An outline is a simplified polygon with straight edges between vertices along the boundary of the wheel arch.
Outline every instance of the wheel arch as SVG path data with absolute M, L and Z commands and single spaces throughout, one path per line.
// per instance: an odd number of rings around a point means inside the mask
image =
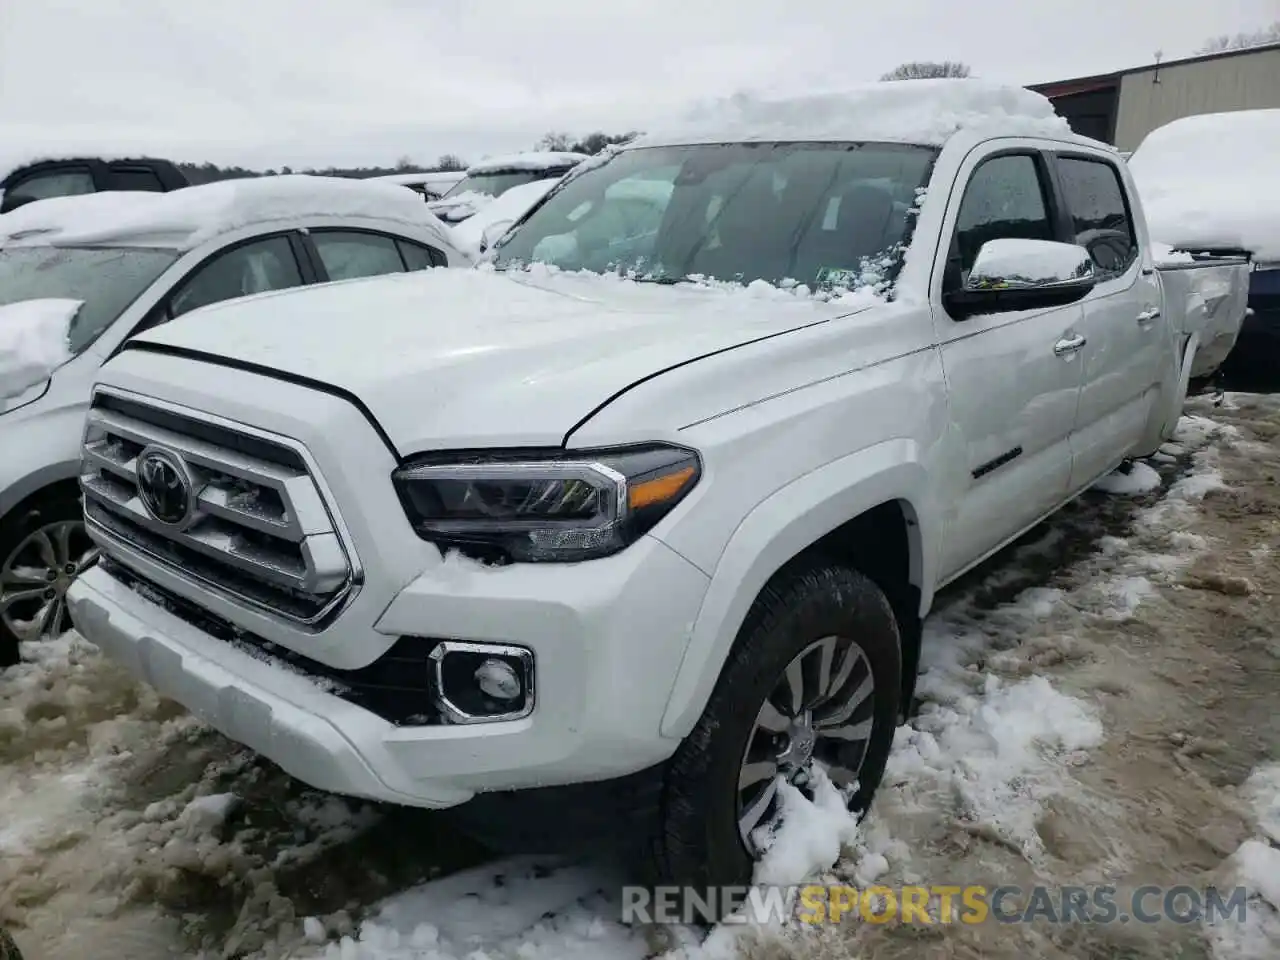
M 822 555 L 851 563 L 885 590 L 903 627 L 904 693 L 909 694 L 918 661 L 919 620 L 931 601 L 936 550 L 928 532 L 937 530 L 937 509 L 929 497 L 930 485 L 917 442 L 904 438 L 885 441 L 835 461 L 788 484 L 758 504 L 736 528 L 715 569 L 669 697 L 660 732 L 666 737 L 683 738 L 692 730 L 707 703 L 753 602 L 767 583 L 787 566 Z
M 71 462 L 44 466 L 18 479 L 0 490 L 0 524 L 30 509 L 38 502 L 50 498 L 64 495 L 76 500 L 81 496 L 78 482 L 79 462 Z

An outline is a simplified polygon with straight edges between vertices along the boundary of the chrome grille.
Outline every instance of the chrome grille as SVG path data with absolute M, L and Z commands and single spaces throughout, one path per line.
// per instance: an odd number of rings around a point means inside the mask
M 90 533 L 109 551 L 115 543 L 124 561 L 130 548 L 168 566 L 173 573 L 297 622 L 314 625 L 335 609 L 354 586 L 354 569 L 338 528 L 299 449 L 201 416 L 152 405 L 148 402 L 99 389 L 87 418 L 80 479 Z M 146 451 L 160 451 L 182 467 L 190 489 L 190 510 L 181 524 L 163 522 L 146 507 L 140 494 L 139 463 Z

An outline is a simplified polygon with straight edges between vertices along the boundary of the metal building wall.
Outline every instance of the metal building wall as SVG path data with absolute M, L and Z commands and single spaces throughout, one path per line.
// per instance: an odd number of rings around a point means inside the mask
M 1148 132 L 1173 120 L 1192 115 L 1247 109 L 1280 108 L 1280 47 L 1272 46 L 1251 53 L 1163 66 L 1124 74 L 1121 79 L 1115 145 L 1124 152 L 1136 149 Z

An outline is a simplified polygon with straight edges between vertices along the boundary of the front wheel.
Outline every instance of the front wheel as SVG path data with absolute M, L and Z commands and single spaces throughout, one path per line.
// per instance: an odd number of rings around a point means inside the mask
M 61 497 L 44 500 L 18 514 L 0 521 L 0 668 L 18 662 L 20 643 L 54 638 L 71 627 L 65 595 L 72 581 L 96 557 L 96 551 L 86 532 L 80 502 L 74 498 Z
M 864 812 L 882 778 L 898 717 L 902 664 L 898 625 L 884 593 L 865 575 L 844 567 L 819 565 L 780 574 L 763 590 L 752 607 L 701 719 L 674 755 L 666 773 L 660 829 L 650 852 L 650 873 L 660 880 L 697 887 L 746 884 L 760 855 L 760 833 L 779 817 L 778 783 L 789 782 L 807 794 L 815 766 L 820 766 L 835 785 L 846 789 L 851 811 Z

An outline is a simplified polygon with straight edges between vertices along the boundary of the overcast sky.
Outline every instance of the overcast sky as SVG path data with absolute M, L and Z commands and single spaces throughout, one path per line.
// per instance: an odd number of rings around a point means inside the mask
M 1280 17 L 1279 0 L 789 0 L 181 0 L 0 0 L 0 145 L 66 142 L 111 145 L 173 157 L 257 166 L 390 163 L 405 154 L 424 164 L 449 151 L 474 160 L 487 154 L 527 148 L 550 128 L 578 133 L 639 128 L 694 101 L 747 89 L 782 92 L 871 81 L 905 59 L 959 59 L 971 64 L 975 75 L 1023 84 L 1111 70 L 1150 62 L 1158 49 L 1169 59 L 1190 55 L 1207 37 L 1265 26 Z

